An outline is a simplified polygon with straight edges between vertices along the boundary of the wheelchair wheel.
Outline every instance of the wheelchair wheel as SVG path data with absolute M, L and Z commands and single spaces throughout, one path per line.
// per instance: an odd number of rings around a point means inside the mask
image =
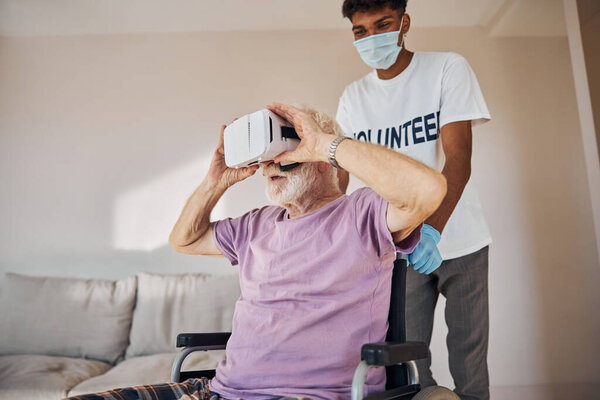
M 438 386 L 430 386 L 423 389 L 416 394 L 411 400 L 460 400 L 460 398 L 452 391 L 444 387 Z

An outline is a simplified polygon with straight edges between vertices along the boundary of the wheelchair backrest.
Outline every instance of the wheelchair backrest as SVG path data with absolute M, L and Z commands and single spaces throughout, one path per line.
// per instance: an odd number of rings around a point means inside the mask
M 394 263 L 390 304 L 390 308 L 388 316 L 388 322 L 389 326 L 386 338 L 387 342 L 406 342 L 405 308 L 406 302 L 406 283 L 407 261 L 404 259 L 397 259 Z M 408 384 L 407 373 L 405 366 L 398 366 L 386 367 L 387 382 L 386 389 L 390 389 L 402 386 Z

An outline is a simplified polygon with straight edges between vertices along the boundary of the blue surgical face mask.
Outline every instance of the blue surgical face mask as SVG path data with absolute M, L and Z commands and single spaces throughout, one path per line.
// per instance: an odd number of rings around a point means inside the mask
M 365 63 L 371 67 L 377 69 L 388 69 L 395 63 L 402 48 L 402 43 L 398 45 L 399 36 L 402 28 L 403 16 L 402 18 L 399 31 L 396 31 L 373 35 L 358 40 L 354 42 L 360 56 Z

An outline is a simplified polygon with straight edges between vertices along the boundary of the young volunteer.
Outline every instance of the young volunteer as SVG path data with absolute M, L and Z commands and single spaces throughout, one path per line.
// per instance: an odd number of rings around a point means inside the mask
M 406 0 L 344 0 L 342 14 L 351 21 L 356 47 L 363 61 L 375 70 L 347 86 L 340 99 L 336 118 L 345 134 L 358 140 L 379 144 L 402 153 L 442 172 L 447 180 L 448 192 L 439 209 L 427 219 L 422 229 L 422 239 L 408 261 L 412 265 L 407 280 L 407 339 L 430 343 L 433 326 L 434 309 L 440 293 L 446 297 L 445 315 L 449 333 L 447 338 L 450 370 L 454 380 L 457 394 L 463 399 L 489 399 L 489 383 L 487 361 L 488 333 L 488 249 L 491 239 L 474 186 L 469 180 L 471 171 L 472 126 L 489 120 L 490 116 L 475 75 L 464 57 L 454 53 L 430 52 L 410 52 L 405 48 L 404 38 L 410 27 L 410 17 L 406 12 Z M 429 359 L 417 362 L 422 386 L 434 385 Z M 348 179 L 342 179 L 343 191 L 347 187 Z

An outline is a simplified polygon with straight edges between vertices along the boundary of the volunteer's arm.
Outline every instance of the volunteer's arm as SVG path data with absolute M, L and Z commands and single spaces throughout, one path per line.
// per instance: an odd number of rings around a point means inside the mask
M 447 193 L 438 209 L 425 222 L 441 233 L 454 210 L 470 177 L 471 173 L 472 137 L 471 125 L 471 121 L 459 121 L 444 125 L 441 130 L 441 135 L 442 145 L 445 156 L 445 163 L 442 172 L 447 181 Z
M 341 167 L 355 175 L 388 202 L 387 223 L 396 243 L 405 238 L 438 208 L 446 192 L 446 184 L 444 176 L 438 172 L 408 157 L 379 145 L 351 140 L 344 140 L 339 145 L 336 152 L 336 160 Z M 329 146 L 336 137 L 324 133 L 310 115 L 292 106 L 275 103 L 268 107 L 293 123 L 302 141 L 296 150 L 279 155 L 274 162 L 287 161 L 328 161 Z
M 222 256 L 215 243 L 210 222 L 210 213 L 225 191 L 234 184 L 254 174 L 259 167 L 257 166 L 235 169 L 227 167 L 224 160 L 224 146 L 223 137 L 225 125 L 222 125 L 217 148 L 214 153 L 209 170 L 206 177 L 187 202 L 169 237 L 169 242 L 176 251 L 187 254 L 198 254 L 214 256 Z

